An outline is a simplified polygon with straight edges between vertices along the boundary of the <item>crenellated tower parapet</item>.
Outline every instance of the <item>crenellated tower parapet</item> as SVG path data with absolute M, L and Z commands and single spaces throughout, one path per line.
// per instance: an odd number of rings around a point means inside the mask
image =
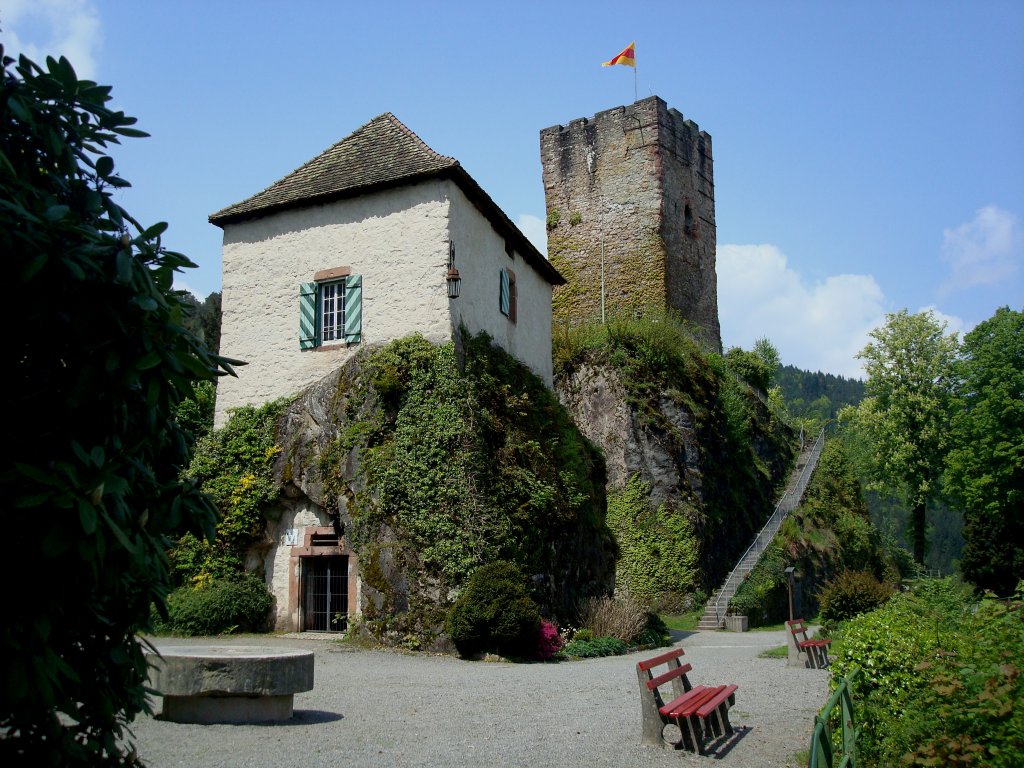
M 541 131 L 541 154 L 548 221 L 548 256 L 568 283 L 554 290 L 555 321 L 570 322 L 601 317 L 603 277 L 606 314 L 670 308 L 695 325 L 708 343 L 721 350 L 715 265 L 716 235 L 712 144 L 710 135 L 654 95 L 628 106 L 622 106 Z

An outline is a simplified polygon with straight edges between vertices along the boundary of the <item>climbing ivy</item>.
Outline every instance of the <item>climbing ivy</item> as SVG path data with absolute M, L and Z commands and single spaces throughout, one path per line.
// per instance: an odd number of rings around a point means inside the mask
M 359 551 L 363 581 L 377 597 L 363 606 L 369 628 L 379 634 L 390 633 L 401 638 L 421 637 L 440 627 L 448 600 L 480 564 L 499 559 L 512 561 L 531 575 L 550 570 L 551 543 L 578 525 L 599 533 L 605 530 L 603 511 L 603 463 L 596 449 L 580 434 L 550 390 L 519 362 L 493 344 L 486 334 L 471 336 L 462 329 L 458 341 L 435 346 L 419 335 L 396 340 L 369 355 L 362 363 L 364 373 L 343 381 L 348 393 L 340 400 L 344 414 L 338 439 L 322 454 L 321 473 L 326 489 L 345 496 L 352 544 Z M 363 473 L 359 483 L 342 476 L 341 457 L 354 449 L 360 455 Z M 382 564 L 405 573 L 409 593 L 398 595 Z
M 616 588 L 625 589 L 641 604 L 656 608 L 663 604 L 679 604 L 679 597 L 693 591 L 697 584 L 700 545 L 685 510 L 671 509 L 664 504 L 652 510 L 648 485 L 635 475 L 630 478 L 622 492 L 608 499 L 608 524 L 615 536 L 620 554 L 616 571 Z
M 214 499 L 220 513 L 215 539 L 211 542 L 186 533 L 169 553 L 177 584 L 200 586 L 242 571 L 246 550 L 264 535 L 267 509 L 278 499 L 282 487 L 272 476 L 272 465 L 280 449 L 276 442 L 276 424 L 288 401 L 283 399 L 258 407 L 246 406 L 233 411 L 227 424 L 200 440 L 187 475 Z

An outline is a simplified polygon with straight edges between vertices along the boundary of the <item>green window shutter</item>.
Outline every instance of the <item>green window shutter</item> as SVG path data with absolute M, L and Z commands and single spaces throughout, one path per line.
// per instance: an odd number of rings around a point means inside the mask
M 499 306 L 501 313 L 507 317 L 510 313 L 510 296 L 509 277 L 507 271 L 503 269 L 500 272 Z
M 316 333 L 317 321 L 317 296 L 318 288 L 317 283 L 300 283 L 299 300 L 300 319 L 299 336 L 300 349 L 309 349 L 318 346 Z
M 361 275 L 350 275 L 346 278 L 345 295 L 345 311 L 344 338 L 345 342 L 350 344 L 359 343 L 361 339 L 361 308 L 362 298 Z

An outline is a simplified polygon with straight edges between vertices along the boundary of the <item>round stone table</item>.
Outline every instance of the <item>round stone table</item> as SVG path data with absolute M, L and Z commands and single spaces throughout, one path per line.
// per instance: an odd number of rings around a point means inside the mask
M 156 645 L 157 653 L 145 651 L 150 666 L 147 684 L 163 697 L 162 719 L 186 723 L 238 723 L 284 721 L 293 716 L 293 697 L 295 693 L 312 690 L 314 679 L 314 660 L 312 651 L 251 646 L 217 645 Z

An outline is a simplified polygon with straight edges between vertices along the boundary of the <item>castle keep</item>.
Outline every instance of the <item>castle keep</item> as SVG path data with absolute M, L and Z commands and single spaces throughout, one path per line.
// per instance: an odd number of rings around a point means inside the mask
M 696 326 L 703 339 L 719 351 L 721 347 L 715 266 L 716 234 L 711 136 L 658 97 L 653 97 L 540 131 L 548 230 L 548 255 L 552 265 L 568 280 L 555 288 L 553 310 L 556 321 L 602 317 L 602 281 L 606 315 L 655 309 L 671 309 Z

